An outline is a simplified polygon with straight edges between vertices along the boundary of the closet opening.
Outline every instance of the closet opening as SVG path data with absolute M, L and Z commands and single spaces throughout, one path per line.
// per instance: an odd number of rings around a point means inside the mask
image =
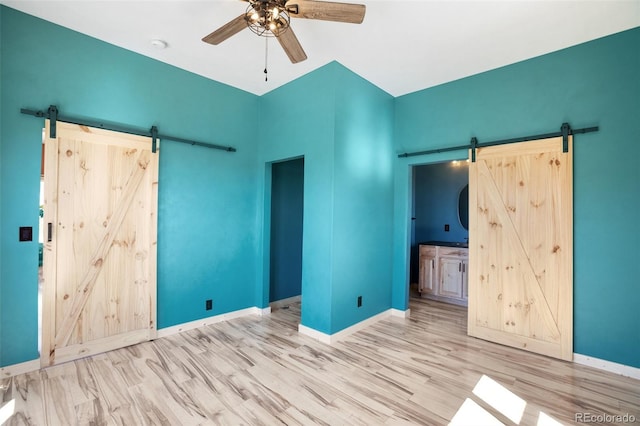
M 304 193 L 304 157 L 272 163 L 271 168 L 271 200 L 270 241 L 269 294 L 269 302 L 272 310 L 287 309 L 294 315 L 300 315 L 302 288 L 302 257 Z

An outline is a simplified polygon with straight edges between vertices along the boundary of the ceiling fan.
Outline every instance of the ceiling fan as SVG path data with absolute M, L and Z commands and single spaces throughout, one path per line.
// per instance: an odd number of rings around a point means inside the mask
M 260 36 L 271 37 L 275 36 L 292 63 L 296 63 L 306 60 L 307 56 L 290 26 L 290 18 L 301 18 L 360 24 L 364 20 L 365 5 L 312 0 L 242 0 L 249 3 L 246 12 L 224 25 L 202 39 L 206 43 L 217 45 L 247 27 L 252 31 Z

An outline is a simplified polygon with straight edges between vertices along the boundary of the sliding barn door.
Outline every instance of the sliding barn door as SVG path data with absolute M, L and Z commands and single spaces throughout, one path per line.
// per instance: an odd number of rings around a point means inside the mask
M 57 122 L 57 138 L 50 139 L 50 124 L 47 119 L 45 146 L 45 203 L 44 210 L 45 234 L 41 365 L 48 366 L 152 339 L 156 331 L 156 240 L 158 153 L 151 153 L 151 139 L 66 123 Z
M 482 148 L 476 151 L 476 163 L 470 163 L 470 251 L 468 333 L 472 336 L 566 360 L 572 360 L 572 323 L 573 319 L 572 266 L 572 168 L 571 139 L 568 153 L 562 153 L 562 137 Z

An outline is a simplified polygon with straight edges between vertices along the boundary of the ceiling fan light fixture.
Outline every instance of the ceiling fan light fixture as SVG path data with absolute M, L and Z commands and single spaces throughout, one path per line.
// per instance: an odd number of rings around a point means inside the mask
M 246 21 L 247 25 L 251 31 L 260 36 L 269 37 L 278 37 L 289 28 L 290 21 L 290 17 L 288 12 L 284 6 L 282 1 L 274 0 L 260 0 L 256 1 L 251 1 L 246 12 Z

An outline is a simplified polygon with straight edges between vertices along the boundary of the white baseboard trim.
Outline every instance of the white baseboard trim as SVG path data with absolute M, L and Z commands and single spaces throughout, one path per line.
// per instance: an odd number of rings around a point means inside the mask
M 327 334 L 301 324 L 298 324 L 298 331 L 299 333 L 312 338 L 326 344 L 331 344 L 331 335 Z
M 271 314 L 272 310 L 272 309 L 270 306 L 265 308 L 260 308 L 256 307 L 252 308 L 254 310 L 254 314 L 260 316 L 266 316 Z
M 361 330 L 381 320 L 389 317 L 393 315 L 392 308 L 359 322 L 336 333 L 330 335 L 300 324 L 298 327 L 298 332 L 326 344 L 330 345 L 349 335 Z
M 393 309 L 390 309 L 392 317 L 403 318 L 405 319 L 410 317 L 410 309 L 402 310 L 400 310 L 392 308 Z
M 160 329 L 157 332 L 157 338 L 165 337 L 201 327 L 249 315 L 255 315 L 262 316 L 270 314 L 271 310 L 271 307 L 264 308 L 252 307 L 217 315 L 177 325 Z
M 587 366 L 632 378 L 640 380 L 640 368 L 625 365 L 580 354 L 574 353 L 573 356 L 573 363 L 579 364 Z
M 0 367 L 0 379 L 12 377 L 18 375 L 36 371 L 40 369 L 40 362 L 39 358 L 34 360 L 28 361 L 4 367 Z

